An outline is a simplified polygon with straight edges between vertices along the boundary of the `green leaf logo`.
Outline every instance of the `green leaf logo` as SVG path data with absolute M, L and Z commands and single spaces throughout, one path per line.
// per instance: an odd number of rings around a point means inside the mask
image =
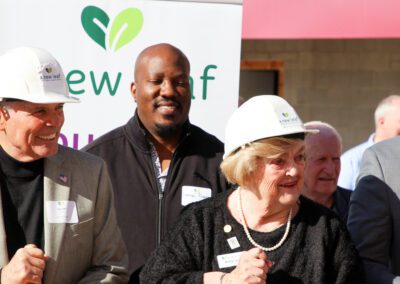
M 109 18 L 107 14 L 101 9 L 95 6 L 89 6 L 84 8 L 81 15 L 81 19 L 82 25 L 87 34 L 97 43 L 105 49 L 106 49 L 105 40 L 106 35 L 107 31 L 107 27 L 109 23 Z
M 47 67 L 45 68 L 46 72 L 50 74 L 52 72 L 52 68 L 51 67 Z
M 89 37 L 106 50 L 116 51 L 130 42 L 139 34 L 143 26 L 144 19 L 141 11 L 136 8 L 128 8 L 120 12 L 113 21 L 109 30 L 110 19 L 106 13 L 101 9 L 95 6 L 86 6 L 82 12 L 81 17 L 81 22 L 85 31 L 89 36 Z
M 289 116 L 289 113 L 285 112 L 281 114 L 286 118 Z
M 109 41 L 109 45 L 113 51 L 116 51 L 128 43 L 136 37 L 139 33 L 142 28 L 143 24 L 143 14 L 139 9 L 135 8 L 129 8 L 124 10 L 118 14 L 113 23 L 110 32 Z

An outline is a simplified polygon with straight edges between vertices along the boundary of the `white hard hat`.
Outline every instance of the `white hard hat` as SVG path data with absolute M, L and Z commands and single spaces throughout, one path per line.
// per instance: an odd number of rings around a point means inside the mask
M 7 52 L 0 57 L 0 101 L 7 99 L 15 99 L 22 100 L 34 103 L 66 103 L 79 102 L 79 99 L 69 95 L 68 86 L 64 74 L 60 65 L 52 55 L 43 49 L 27 47 L 18 47 Z
M 244 103 L 237 109 L 234 112 L 227 123 L 225 131 L 225 150 L 224 159 L 236 150 L 245 144 L 265 138 L 281 136 L 299 133 L 317 133 L 319 130 L 311 129 L 306 130 L 301 120 L 291 105 L 282 98 L 274 95 L 262 95 L 253 97 Z

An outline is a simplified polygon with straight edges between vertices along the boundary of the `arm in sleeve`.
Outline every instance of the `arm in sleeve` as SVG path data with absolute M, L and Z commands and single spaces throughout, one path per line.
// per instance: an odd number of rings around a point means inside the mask
M 334 269 L 335 273 L 335 279 L 334 283 L 337 284 L 356 283 L 361 284 L 366 283 L 365 273 L 362 261 L 354 245 L 346 228 L 342 223 L 338 224 L 338 225 L 334 231 L 336 231 L 336 236 L 332 242 L 334 251 L 333 264 Z
M 350 205 L 348 221 L 348 228 L 363 261 L 367 278 L 369 283 L 376 283 L 383 284 L 388 283 L 392 284 L 396 276 L 391 273 L 389 266 L 391 246 L 392 228 L 392 220 L 390 210 L 389 194 L 391 190 L 389 186 L 382 180 L 383 176 L 381 168 L 375 153 L 369 149 L 365 153 L 362 164 L 359 181 L 350 201 Z
M 107 168 L 103 161 L 100 173 L 97 191 L 97 196 L 94 216 L 95 228 L 93 233 L 94 243 L 92 262 L 92 266 L 78 283 L 127 283 L 129 278 L 127 269 L 128 265 L 128 257 L 125 245 L 122 238 L 117 222 L 114 206 L 113 194 L 112 187 Z
M 196 223 L 192 210 L 186 209 L 178 221 L 149 259 L 143 269 L 140 275 L 140 281 L 147 284 L 158 283 L 169 284 L 176 283 L 195 283 L 199 284 L 203 283 L 203 273 L 202 269 L 204 260 L 203 253 L 204 242 L 203 235 L 200 225 Z

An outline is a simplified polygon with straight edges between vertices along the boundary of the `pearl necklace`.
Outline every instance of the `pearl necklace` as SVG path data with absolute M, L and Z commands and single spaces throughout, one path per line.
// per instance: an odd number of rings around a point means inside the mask
M 290 230 L 292 213 L 292 208 L 290 209 L 287 222 L 286 229 L 282 238 L 277 244 L 272 247 L 266 247 L 262 246 L 255 242 L 253 238 L 251 236 L 249 231 L 247 227 L 246 220 L 245 220 L 242 206 L 241 193 L 241 189 L 239 186 L 238 190 L 239 198 L 239 204 L 240 212 L 242 220 L 242 225 L 246 235 L 251 244 L 252 244 L 256 247 L 267 252 L 273 251 L 280 247 L 285 241 L 288 235 Z

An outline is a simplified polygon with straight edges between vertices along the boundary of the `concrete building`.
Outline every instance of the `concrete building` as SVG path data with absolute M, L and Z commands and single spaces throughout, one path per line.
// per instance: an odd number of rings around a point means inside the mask
M 281 22 L 277 20 L 272 29 L 268 30 L 269 5 L 275 1 L 243 1 L 243 20 L 242 61 L 240 94 L 245 98 L 253 94 L 272 93 L 281 95 L 291 103 L 305 121 L 314 120 L 321 120 L 332 124 L 343 136 L 344 150 L 367 139 L 374 129 L 373 111 L 379 101 L 390 94 L 400 94 L 400 38 L 400 23 L 390 11 L 393 7 L 389 6 L 376 12 L 376 8 L 369 1 L 356 0 L 365 10 L 363 15 L 356 15 L 357 6 L 343 7 L 347 3 L 338 1 L 314 1 L 314 3 L 320 2 L 313 11 L 301 11 L 304 20 L 314 17 L 316 22 L 302 30 L 301 25 L 309 24 L 298 20 L 289 27 L 280 27 L 291 19 L 284 13 L 289 13 L 287 7 L 291 2 L 292 8 L 294 1 L 285 1 L 274 8 L 273 17 L 282 18 Z M 257 34 L 249 29 L 250 21 L 259 21 L 260 29 Z M 385 20 L 380 19 L 380 27 L 371 26 L 377 16 L 382 16 L 382 13 L 387 13 Z M 335 30 L 322 26 L 329 24 L 330 17 L 337 19 Z M 317 18 L 316 13 L 326 13 L 327 18 L 321 23 L 321 14 Z M 260 15 L 255 14 L 255 10 L 261 11 Z M 340 14 L 347 9 L 347 15 Z M 346 20 L 353 21 L 346 26 Z M 397 26 L 398 34 L 392 28 Z M 303 4 L 311 1 L 303 0 Z M 279 27 L 283 35 L 279 35 Z M 322 5 L 330 4 L 328 8 Z

